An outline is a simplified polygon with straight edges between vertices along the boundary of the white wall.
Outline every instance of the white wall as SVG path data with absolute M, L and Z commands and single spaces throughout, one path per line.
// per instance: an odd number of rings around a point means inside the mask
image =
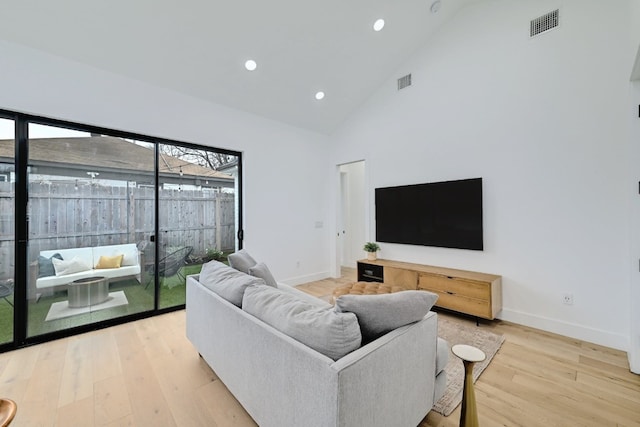
M 244 155 L 244 212 L 245 246 L 256 258 L 267 263 L 277 279 L 296 283 L 329 275 L 329 238 L 325 228 L 315 228 L 316 221 L 327 222 L 330 188 L 326 137 L 185 96 L 16 45 L 0 41 L 0 108 L 182 141 L 241 151 Z
M 630 329 L 629 230 L 629 187 L 626 165 L 628 151 L 628 88 L 632 59 L 629 51 L 628 3 L 589 0 L 521 1 L 496 0 L 479 3 L 462 10 L 407 63 L 334 135 L 336 164 L 364 157 L 370 181 L 370 220 L 373 225 L 374 187 L 484 177 L 484 252 L 388 244 L 380 244 L 385 258 L 502 274 L 504 305 L 500 318 L 617 348 L 628 349 Z M 530 40 L 529 20 L 560 7 L 561 27 Z M 411 72 L 414 85 L 397 93 L 395 79 Z M 562 293 L 574 294 L 574 306 L 563 305 Z
M 632 256 L 630 261 L 631 279 L 631 295 L 630 302 L 631 320 L 630 325 L 631 329 L 629 355 L 630 368 L 634 372 L 640 374 L 640 198 L 639 189 L 635 186 L 640 186 L 640 82 L 640 78 L 630 83 L 629 111 L 630 123 L 629 155 L 630 183 L 630 192 L 632 196 L 631 207 L 631 216 Z M 636 68 L 640 63 L 640 2 L 635 1 L 632 5 L 632 12 L 630 17 L 632 32 L 631 51 L 636 50 Z M 637 74 L 640 70 L 635 70 Z

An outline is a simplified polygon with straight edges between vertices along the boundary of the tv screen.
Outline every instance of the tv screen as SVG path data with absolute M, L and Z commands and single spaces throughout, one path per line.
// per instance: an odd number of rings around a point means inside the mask
M 380 242 L 397 243 L 462 249 L 483 250 L 483 227 L 482 178 L 380 188 L 375 188 L 376 240 Z

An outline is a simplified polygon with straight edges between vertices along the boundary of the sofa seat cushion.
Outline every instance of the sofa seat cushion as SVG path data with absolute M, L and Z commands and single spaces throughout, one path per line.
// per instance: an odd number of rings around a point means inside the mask
M 430 310 L 438 298 L 437 294 L 426 291 L 409 290 L 389 294 L 369 295 L 342 295 L 337 298 L 335 304 L 336 311 L 344 313 L 348 312 L 356 314 L 362 332 L 363 340 L 369 342 L 401 326 L 421 320 Z
M 217 261 L 210 261 L 202 266 L 199 278 L 200 283 L 226 300 L 239 307 L 242 307 L 243 296 L 247 287 L 253 284 L 260 285 L 266 284 L 263 279 L 248 275 Z
M 360 347 L 362 339 L 356 316 L 351 313 L 339 313 L 329 307 L 319 307 L 297 298 L 294 294 L 284 292 L 276 288 L 265 286 L 251 286 L 246 289 L 242 305 L 244 310 L 283 333 L 334 360 L 338 359 Z

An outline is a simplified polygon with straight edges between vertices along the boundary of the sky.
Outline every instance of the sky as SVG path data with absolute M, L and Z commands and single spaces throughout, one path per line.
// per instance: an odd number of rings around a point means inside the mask
M 91 136 L 86 132 L 81 132 L 68 129 L 30 123 L 29 128 L 29 137 L 32 138 L 59 137 L 82 137 Z M 14 124 L 13 120 L 4 119 L 0 118 L 0 139 L 14 139 Z

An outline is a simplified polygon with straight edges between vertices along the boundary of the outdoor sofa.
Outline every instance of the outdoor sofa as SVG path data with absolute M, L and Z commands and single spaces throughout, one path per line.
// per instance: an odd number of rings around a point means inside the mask
M 131 277 L 139 277 L 141 273 L 140 256 L 136 244 L 125 244 L 79 248 L 60 249 L 41 251 L 38 260 L 31 263 L 31 283 L 35 283 L 36 292 L 67 285 L 75 280 L 99 276 L 105 277 L 109 280 Z M 119 264 L 115 261 L 121 255 Z
M 316 311 L 329 316 L 340 314 L 357 317 L 350 313 L 338 313 L 330 304 L 281 283 L 266 285 L 264 281 L 214 261 L 204 265 L 200 275 L 187 276 L 186 303 L 186 334 L 201 356 L 255 421 L 261 427 L 314 426 L 372 427 L 405 426 L 416 427 L 444 392 L 446 385 L 445 367 L 448 355 L 448 344 L 437 336 L 437 314 L 430 311 L 417 321 L 397 328 L 360 346 L 361 334 L 354 348 L 341 348 L 340 338 L 324 337 L 327 345 L 347 354 L 325 354 L 300 341 L 317 338 L 319 328 L 312 321 L 306 325 L 305 314 Z M 291 324 L 301 320 L 302 329 L 289 329 Z M 342 328 L 349 336 L 354 330 L 345 323 Z M 298 339 L 294 339 L 282 330 L 293 331 Z

